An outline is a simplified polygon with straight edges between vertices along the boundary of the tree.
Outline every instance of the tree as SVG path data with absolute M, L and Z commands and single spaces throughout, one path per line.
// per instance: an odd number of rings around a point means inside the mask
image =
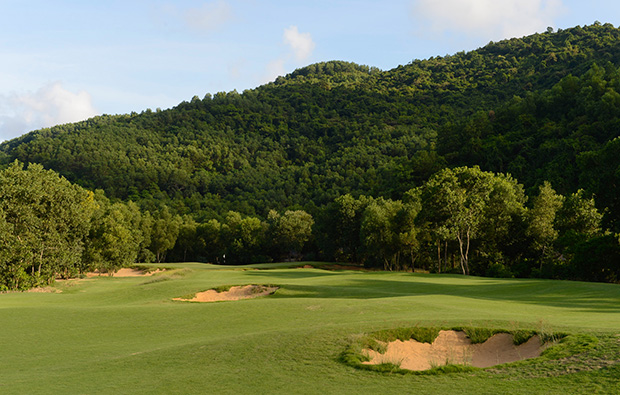
M 480 260 L 484 260 L 483 265 L 479 270 L 479 274 L 485 273 L 489 265 L 494 265 L 497 270 L 497 265 L 509 266 L 519 259 L 523 253 L 524 225 L 527 210 L 525 204 L 527 199 L 522 186 L 510 175 L 496 174 L 490 178 L 491 188 L 482 215 L 478 233 L 478 252 Z
M 177 239 L 173 251 L 174 255 L 173 259 L 185 262 L 189 259 L 194 260 L 196 259 L 196 255 L 198 242 L 198 233 L 197 235 L 198 223 L 193 218 L 188 215 L 184 215 L 181 220 L 182 220 L 180 225 Z
M 270 210 L 267 221 L 269 228 L 269 232 L 272 243 L 276 249 L 278 255 L 282 255 L 289 259 L 299 257 L 300 254 L 306 242 L 309 241 L 312 234 L 312 228 L 314 221 L 311 215 L 302 210 L 287 210 L 282 216 L 276 210 Z
M 559 234 L 563 235 L 569 233 L 581 234 L 587 237 L 593 237 L 601 232 L 601 227 L 602 215 L 596 207 L 594 198 L 586 198 L 584 190 L 580 189 L 578 191 L 570 195 L 565 198 L 562 205 L 557 212 L 556 225 Z
M 91 220 L 91 228 L 86 243 L 83 258 L 83 264 L 90 270 L 96 270 L 102 273 L 113 273 L 123 267 L 136 263 L 144 238 L 141 227 L 141 214 L 136 204 L 132 202 L 125 203 L 119 202 L 113 204 L 99 192 L 96 196 L 98 207 Z
M 142 237 L 142 241 L 139 247 L 138 262 L 153 262 L 156 258 L 154 253 L 150 249 L 152 239 L 154 224 L 154 219 L 152 215 L 148 211 L 143 213 L 139 218 L 134 218 L 134 226 L 138 227 L 141 233 Z
M 198 248 L 200 249 L 199 255 L 204 257 L 207 262 L 216 263 L 224 263 L 225 246 L 223 245 L 222 236 L 222 225 L 217 219 L 211 219 L 208 221 L 197 226 L 197 237 L 200 244 Z
M 545 182 L 539 188 L 539 193 L 533 200 L 533 205 L 528 214 L 528 222 L 527 235 L 532 238 L 533 248 L 539 252 L 540 269 L 542 272 L 543 263 L 553 251 L 553 242 L 558 238 L 558 232 L 554 225 L 557 212 L 562 206 L 564 200 L 563 196 L 557 194 L 549 182 Z
M 385 270 L 402 269 L 401 256 L 405 253 L 411 253 L 413 265 L 413 250 L 416 245 L 416 232 L 414 221 L 417 212 L 412 205 L 406 205 L 401 201 L 396 201 L 379 198 L 369 204 L 364 210 L 361 223 L 360 235 L 365 258 L 368 262 L 379 261 Z
M 609 234 L 605 234 L 580 242 L 575 246 L 574 258 L 572 264 L 575 270 L 574 275 L 575 279 L 586 281 L 602 281 L 616 283 L 620 282 L 620 241 L 618 235 Z
M 353 198 L 350 194 L 345 194 L 334 199 L 334 201 L 325 209 L 321 223 L 321 227 L 317 229 L 319 241 L 324 253 L 331 259 L 339 261 L 358 261 L 358 252 L 360 248 L 360 233 L 363 211 L 373 199 L 365 196 L 361 196 L 357 199 Z
M 522 212 L 525 199 L 522 188 L 516 181 L 509 176 L 482 171 L 477 167 L 462 167 L 453 169 L 445 169 L 437 173 L 424 184 L 419 192 L 422 204 L 421 216 L 420 220 L 435 237 L 439 248 L 441 240 L 454 240 L 458 241 L 461 271 L 465 274 L 470 274 L 469 259 L 472 240 L 485 234 L 495 240 L 503 235 L 507 234 L 507 225 L 514 216 Z M 488 240 L 491 245 L 494 240 Z
M 16 161 L 4 170 L 0 171 L 0 232 L 2 232 L 0 247 L 0 255 L 4 258 L 2 266 L 4 273 L 0 274 L 5 286 L 11 289 L 21 289 L 53 282 L 56 276 L 67 277 L 76 273 L 81 259 L 84 239 L 88 233 L 92 214 L 96 207 L 93 193 L 70 183 L 56 173 L 37 164 L 30 164 L 25 169 L 21 163 Z
M 581 185 L 591 193 L 595 193 L 597 202 L 602 212 L 604 212 L 603 222 L 605 226 L 615 232 L 620 232 L 620 170 L 620 137 L 616 137 L 605 144 L 600 150 L 588 152 L 583 154 L 578 158 L 581 172 Z
M 157 215 L 153 222 L 150 249 L 155 256 L 157 264 L 164 261 L 166 256 L 166 252 L 174 247 L 179 233 L 179 229 L 182 221 L 181 217 L 177 215 L 172 215 L 168 207 L 166 205 Z
M 259 219 L 254 217 L 247 217 L 243 218 L 239 212 L 230 211 L 227 215 L 224 224 L 222 225 L 221 232 L 223 242 L 226 247 L 226 263 L 238 264 L 249 263 L 259 260 L 265 260 L 264 255 L 260 253 L 263 246 L 266 228 L 266 224 Z
M 25 272 L 29 263 L 27 251 L 23 247 L 22 243 L 20 243 L 14 232 L 13 224 L 7 222 L 5 212 L 0 209 L 0 291 L 10 290 L 25 289 L 33 285 L 32 278 Z

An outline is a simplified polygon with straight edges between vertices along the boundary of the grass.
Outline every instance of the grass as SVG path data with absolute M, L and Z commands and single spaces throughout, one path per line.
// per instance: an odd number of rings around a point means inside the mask
M 455 393 L 513 393 L 520 394 L 614 393 L 620 380 L 620 285 L 541 280 L 496 279 L 443 275 L 298 269 L 299 263 L 226 267 L 190 263 L 165 265 L 169 270 L 146 277 L 101 277 L 58 283 L 55 288 L 62 293 L 0 293 L 0 394 L 144 393 L 309 393 L 333 394 L 348 393 Z M 342 354 L 354 339 L 362 339 L 370 333 L 401 328 L 430 328 L 435 327 L 508 328 L 511 332 L 566 333 L 571 352 L 549 350 L 539 359 L 466 372 L 454 367 L 436 367 L 446 374 L 418 375 L 393 374 L 395 366 L 386 366 L 383 372 L 356 369 L 342 362 Z M 230 284 L 277 284 L 281 288 L 273 296 L 228 303 L 177 303 L 172 298 Z

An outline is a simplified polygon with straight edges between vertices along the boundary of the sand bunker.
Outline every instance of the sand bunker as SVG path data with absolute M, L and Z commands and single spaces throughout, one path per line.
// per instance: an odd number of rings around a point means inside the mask
M 115 277 L 136 277 L 151 276 L 156 273 L 161 272 L 165 270 L 157 269 L 151 272 L 146 272 L 142 270 L 133 268 L 121 268 L 112 275 Z M 86 274 L 87 277 L 107 276 L 110 274 L 108 273 L 91 272 Z
M 387 344 L 387 351 L 383 354 L 376 351 L 366 349 L 362 351 L 371 359 L 364 364 L 374 364 L 391 363 L 399 366 L 403 369 L 418 371 L 427 370 L 433 367 L 449 364 L 459 364 L 483 368 L 505 363 L 531 358 L 538 357 L 545 348 L 538 336 L 534 336 L 525 343 L 518 346 L 514 346 L 512 335 L 507 333 L 496 334 L 481 344 L 472 344 L 464 332 L 458 331 L 440 331 L 439 335 L 432 344 L 419 342 L 414 340 L 404 341 L 397 340 Z
M 230 301 L 245 299 L 249 299 L 272 294 L 279 288 L 274 286 L 254 285 L 246 285 L 244 286 L 233 286 L 228 291 L 218 292 L 214 289 L 198 293 L 191 299 L 174 298 L 174 300 L 201 302 Z

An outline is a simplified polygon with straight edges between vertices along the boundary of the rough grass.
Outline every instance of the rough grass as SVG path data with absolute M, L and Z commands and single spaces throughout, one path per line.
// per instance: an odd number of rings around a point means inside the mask
M 284 264 L 266 266 L 224 267 L 198 264 L 165 264 L 169 269 L 190 269 L 177 277 L 167 271 L 153 276 L 169 276 L 167 280 L 155 281 L 139 277 L 116 278 L 107 276 L 58 283 L 55 288 L 62 293 L 0 293 L 0 394 L 48 393 L 237 393 L 318 393 L 422 393 L 429 394 L 462 393 L 516 393 L 565 394 L 615 393 L 620 377 L 620 291 L 619 285 L 541 280 L 493 279 L 447 275 L 290 269 Z M 385 373 L 356 369 L 342 362 L 343 350 L 366 334 L 394 328 L 462 327 L 501 329 L 572 334 L 557 342 L 569 348 L 551 348 L 532 362 L 523 361 L 494 368 L 464 371 L 452 366 L 437 368 L 450 374 L 405 375 L 393 373 L 394 366 L 385 366 Z M 227 303 L 176 303 L 171 298 L 229 284 L 278 284 L 280 290 L 271 297 Z

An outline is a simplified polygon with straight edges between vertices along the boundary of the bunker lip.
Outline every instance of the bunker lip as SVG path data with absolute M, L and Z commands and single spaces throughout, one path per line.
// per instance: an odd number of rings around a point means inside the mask
M 228 291 L 219 292 L 216 290 L 212 289 L 202 292 L 196 293 L 192 299 L 178 298 L 174 298 L 173 300 L 181 301 L 200 302 L 232 301 L 246 299 L 251 299 L 272 294 L 280 288 L 275 286 L 255 285 L 245 285 L 243 286 L 232 286 Z
M 163 269 L 157 269 L 153 271 L 149 272 L 140 269 L 132 268 L 122 268 L 112 274 L 113 277 L 136 277 L 151 276 L 157 273 L 164 271 Z M 91 272 L 86 274 L 87 278 L 102 276 L 107 276 L 110 274 L 108 273 Z
M 463 331 L 442 330 L 432 344 L 419 342 L 415 340 L 402 341 L 398 340 L 386 344 L 386 353 L 381 353 L 366 348 L 362 351 L 370 360 L 362 363 L 374 365 L 385 363 L 391 363 L 399 366 L 403 369 L 415 371 L 421 371 L 449 364 L 467 365 L 482 368 L 538 357 L 546 347 L 536 335 L 531 337 L 528 341 L 518 346 L 514 345 L 512 335 L 507 333 L 497 333 L 481 344 L 473 344 Z

